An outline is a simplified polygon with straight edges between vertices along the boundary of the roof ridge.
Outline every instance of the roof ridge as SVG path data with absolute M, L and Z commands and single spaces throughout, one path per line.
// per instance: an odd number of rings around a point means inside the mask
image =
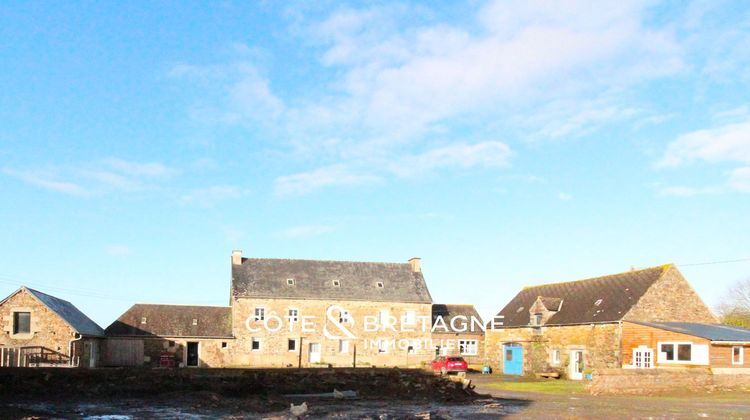
M 661 265 L 643 268 L 642 269 L 630 270 L 617 273 L 600 276 L 588 277 L 588 278 L 558 282 L 553 282 L 545 283 L 529 286 L 524 286 L 522 290 L 532 289 L 545 286 L 553 285 L 574 283 L 594 280 L 605 279 L 611 277 L 620 276 L 626 274 L 641 272 L 650 270 L 661 269 L 663 274 L 667 269 L 674 266 L 673 262 Z M 551 296 L 545 296 L 548 297 L 553 297 Z
M 409 265 L 409 262 L 397 262 L 375 261 L 346 260 L 339 260 L 317 259 L 293 258 L 261 258 L 245 257 L 245 260 L 260 260 L 283 261 L 291 261 L 314 262 L 325 262 L 348 263 L 378 264 L 387 265 Z
M 226 308 L 231 308 L 231 305 L 208 305 L 186 304 L 182 304 L 160 303 L 134 303 L 131 307 L 136 305 L 147 306 L 173 306 L 196 307 L 205 307 Z

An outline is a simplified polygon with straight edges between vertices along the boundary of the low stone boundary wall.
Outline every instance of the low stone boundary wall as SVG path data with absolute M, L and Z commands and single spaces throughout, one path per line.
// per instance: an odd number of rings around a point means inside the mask
M 254 369 L 165 369 L 127 368 L 71 369 L 41 368 L 1 368 L 0 373 L 0 399 L 15 399 L 20 396 L 33 397 L 79 398 L 84 397 L 137 397 L 179 393 L 208 391 L 222 396 L 231 397 L 318 393 L 331 393 L 334 389 L 355 391 L 362 397 L 385 397 L 403 399 L 424 399 L 450 401 L 459 401 L 477 395 L 463 385 L 420 369 L 360 368 Z
M 729 374 L 713 374 L 709 368 L 691 368 L 689 369 L 602 369 L 594 372 L 593 379 L 587 386 L 587 390 L 594 395 L 607 394 L 650 394 L 671 393 L 677 391 L 705 391 L 709 390 L 746 388 L 750 387 L 750 374 L 733 375 Z

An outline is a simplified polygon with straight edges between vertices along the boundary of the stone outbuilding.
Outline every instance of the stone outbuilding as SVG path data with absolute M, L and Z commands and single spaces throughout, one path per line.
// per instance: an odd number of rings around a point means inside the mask
M 94 367 L 100 365 L 101 355 L 100 349 L 104 336 L 104 330 L 68 301 L 25 287 L 21 287 L 0 302 L 0 325 L 2 329 L 0 336 L 0 366 L 49 366 Z
M 476 365 L 484 363 L 485 338 L 483 321 L 474 306 L 469 304 L 433 304 L 432 309 L 433 324 L 432 333 L 432 339 L 436 355 L 449 356 L 461 356 L 471 365 Z
M 231 308 L 214 306 L 172 305 L 156 304 L 135 304 L 123 314 L 105 330 L 107 339 L 104 363 L 109 366 L 226 367 L 231 364 L 230 353 L 234 345 L 231 324 Z
M 624 356 L 625 348 L 623 341 L 626 322 L 684 322 L 706 324 L 718 324 L 715 317 L 673 264 L 666 265 L 583 280 L 526 287 L 513 298 L 497 315 L 502 318 L 502 325 L 490 325 L 486 332 L 486 355 L 497 371 L 512 374 L 552 373 L 573 379 L 580 379 L 597 368 L 618 368 L 629 362 Z

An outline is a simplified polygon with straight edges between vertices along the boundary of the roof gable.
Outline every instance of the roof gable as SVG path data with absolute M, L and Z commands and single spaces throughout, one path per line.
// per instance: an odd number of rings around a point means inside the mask
M 336 300 L 359 300 L 391 302 L 432 303 L 422 272 L 414 272 L 409 264 L 365 262 L 282 259 L 260 259 L 246 258 L 239 264 L 232 265 L 232 293 L 234 297 L 276 298 Z M 289 284 L 288 279 L 293 279 L 293 284 Z
M 75 331 L 81 335 L 97 337 L 104 337 L 104 330 L 70 302 L 42 292 L 23 286 L 1 301 L 0 304 L 5 302 L 20 292 L 24 291 L 28 293 L 45 306 L 55 313 Z
M 143 304 L 135 304 L 123 314 L 105 330 L 107 336 L 175 337 L 231 337 L 231 307 L 179 305 Z
M 562 325 L 609 322 L 620 321 L 647 291 L 663 274 L 671 265 L 666 265 L 600 277 L 568 282 L 548 284 L 524 288 L 497 314 L 503 316 L 502 327 L 511 327 L 528 326 L 530 321 L 529 309 L 540 298 L 546 308 L 548 304 L 553 307 L 559 302 L 558 311 L 546 321 L 544 325 Z

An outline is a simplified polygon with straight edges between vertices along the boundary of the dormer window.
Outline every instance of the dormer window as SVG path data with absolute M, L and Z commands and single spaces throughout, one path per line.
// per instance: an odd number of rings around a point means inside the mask
M 384 283 L 382 282 L 377 282 L 376 285 L 377 288 L 384 288 Z
M 192 324 L 193 326 L 197 326 L 198 324 L 198 320 L 196 319 L 192 319 Z
M 541 326 L 542 324 L 542 314 L 540 313 L 536 313 L 538 314 L 534 314 L 532 318 L 532 324 L 536 326 Z
M 333 280 L 332 283 L 334 287 L 340 287 L 340 281 L 338 280 Z
M 295 280 L 292 278 L 287 278 L 287 285 L 292 286 L 296 285 L 295 284 Z

